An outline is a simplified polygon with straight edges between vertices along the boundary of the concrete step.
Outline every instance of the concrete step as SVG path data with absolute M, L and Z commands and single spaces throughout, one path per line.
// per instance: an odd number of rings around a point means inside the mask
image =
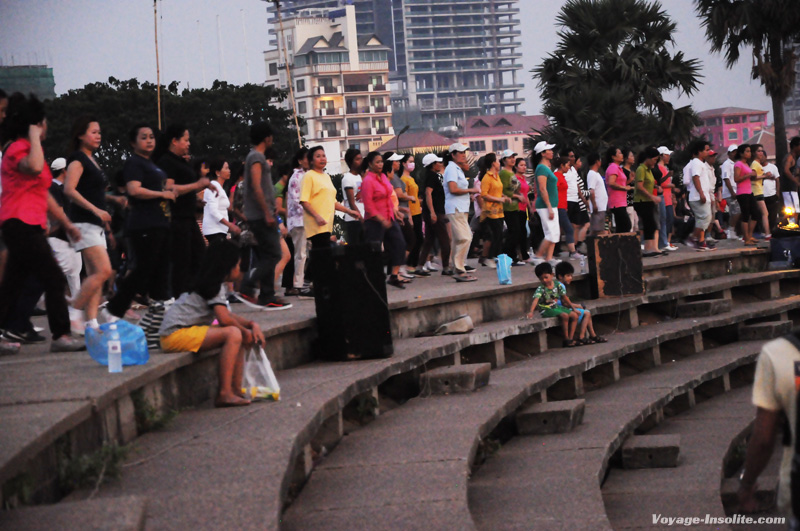
M 481 387 L 488 385 L 491 369 L 491 363 L 477 363 L 438 368 L 426 372 L 421 375 L 421 387 L 428 390 L 435 395 L 445 395 L 457 393 L 471 392 Z
M 645 293 L 650 294 L 657 291 L 661 291 L 666 290 L 670 283 L 669 277 L 665 276 L 654 276 L 644 279 Z
M 139 531 L 145 528 L 147 500 L 143 497 L 135 496 L 123 496 L 123 497 L 59 503 L 54 505 L 21 508 L 9 511 L 0 511 L 0 527 L 5 531 L 48 531 L 62 529 L 82 530 Z
M 628 469 L 677 467 L 680 453 L 680 435 L 641 435 L 632 436 L 623 444 L 621 454 L 623 468 Z
M 754 340 L 758 339 L 767 340 L 771 340 L 790 333 L 794 324 L 790 321 L 771 321 L 747 325 L 741 325 L 739 329 L 739 338 L 742 340 Z
M 728 312 L 731 310 L 732 304 L 730 300 L 722 299 L 716 299 L 714 300 L 705 300 L 690 302 L 679 304 L 678 309 L 679 316 L 683 318 L 704 317 Z
M 569 400 L 535 404 L 520 410 L 515 416 L 517 431 L 523 435 L 558 433 L 570 431 L 582 423 L 585 409 L 585 400 L 581 399 Z

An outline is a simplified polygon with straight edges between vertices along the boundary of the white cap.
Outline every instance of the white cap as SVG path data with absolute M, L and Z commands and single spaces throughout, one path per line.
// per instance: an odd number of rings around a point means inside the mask
M 729 153 L 738 149 L 738 145 L 734 144 L 733 144 L 729 146 L 728 145 L 727 152 Z
M 468 150 L 469 148 L 468 146 L 457 142 L 457 143 L 452 144 L 449 148 L 449 153 L 456 152 L 464 152 Z
M 51 166 L 51 170 L 54 171 L 59 171 L 65 168 L 66 166 L 66 159 L 62 157 L 59 157 L 52 162 Z
M 541 153 L 547 150 L 552 150 L 555 146 L 555 144 L 549 144 L 545 141 L 541 141 L 536 144 L 534 148 L 534 152 L 537 154 Z
M 504 150 L 501 156 L 502 159 L 514 156 L 515 158 L 517 155 L 517 153 L 512 150 L 508 149 Z
M 403 159 L 404 155 L 399 153 L 394 153 L 394 154 L 390 156 L 387 160 L 390 161 L 399 161 Z
M 658 153 L 661 155 L 665 155 L 663 154 L 670 155 L 674 152 L 670 150 L 665 146 L 661 146 L 659 147 L 658 148 Z
M 429 153 L 423 157 L 422 162 L 423 167 L 426 167 L 436 162 L 443 162 L 443 159 L 432 153 Z

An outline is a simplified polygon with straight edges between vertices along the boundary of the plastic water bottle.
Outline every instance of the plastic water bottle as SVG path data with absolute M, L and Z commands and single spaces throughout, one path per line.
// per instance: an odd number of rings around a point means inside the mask
M 532 245 L 529 249 L 529 253 L 528 253 L 530 258 L 533 258 L 535 255 Z
M 108 363 L 109 373 L 121 373 L 123 369 L 122 366 L 122 347 L 119 333 L 116 325 L 111 325 L 109 328 L 107 345 L 108 349 Z
M 733 271 L 732 261 L 730 259 L 727 264 L 727 269 L 726 273 L 730 275 Z
M 791 250 L 787 250 L 786 253 L 787 260 L 789 267 L 793 267 L 793 262 Z
M 580 261 L 581 273 L 586 273 L 586 258 L 585 256 L 581 256 Z

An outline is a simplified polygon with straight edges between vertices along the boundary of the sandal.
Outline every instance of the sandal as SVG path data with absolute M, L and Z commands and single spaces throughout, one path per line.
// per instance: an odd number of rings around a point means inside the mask
M 404 284 L 408 282 L 406 282 L 401 281 L 398 277 L 392 275 L 386 283 L 400 289 L 405 289 L 405 288 Z
M 470 275 L 465 274 L 463 275 L 454 276 L 454 279 L 458 282 L 471 282 L 479 280 L 475 277 Z
M 575 340 L 565 340 L 562 345 L 563 348 L 570 348 L 578 346 Z
M 608 340 L 600 336 L 593 336 L 589 338 L 593 343 L 606 343 L 609 341 Z

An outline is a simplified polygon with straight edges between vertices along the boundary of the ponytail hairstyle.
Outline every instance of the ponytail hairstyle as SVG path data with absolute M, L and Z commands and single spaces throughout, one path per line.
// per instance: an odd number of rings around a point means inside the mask
M 492 166 L 497 160 L 497 155 L 492 152 L 488 153 L 484 156 L 483 163 L 484 174 L 489 172 L 492 168 Z
M 361 175 L 365 175 L 367 171 L 370 171 L 369 167 L 376 157 L 382 156 L 380 152 L 374 151 L 370 151 L 363 159 L 362 164 L 360 170 Z

